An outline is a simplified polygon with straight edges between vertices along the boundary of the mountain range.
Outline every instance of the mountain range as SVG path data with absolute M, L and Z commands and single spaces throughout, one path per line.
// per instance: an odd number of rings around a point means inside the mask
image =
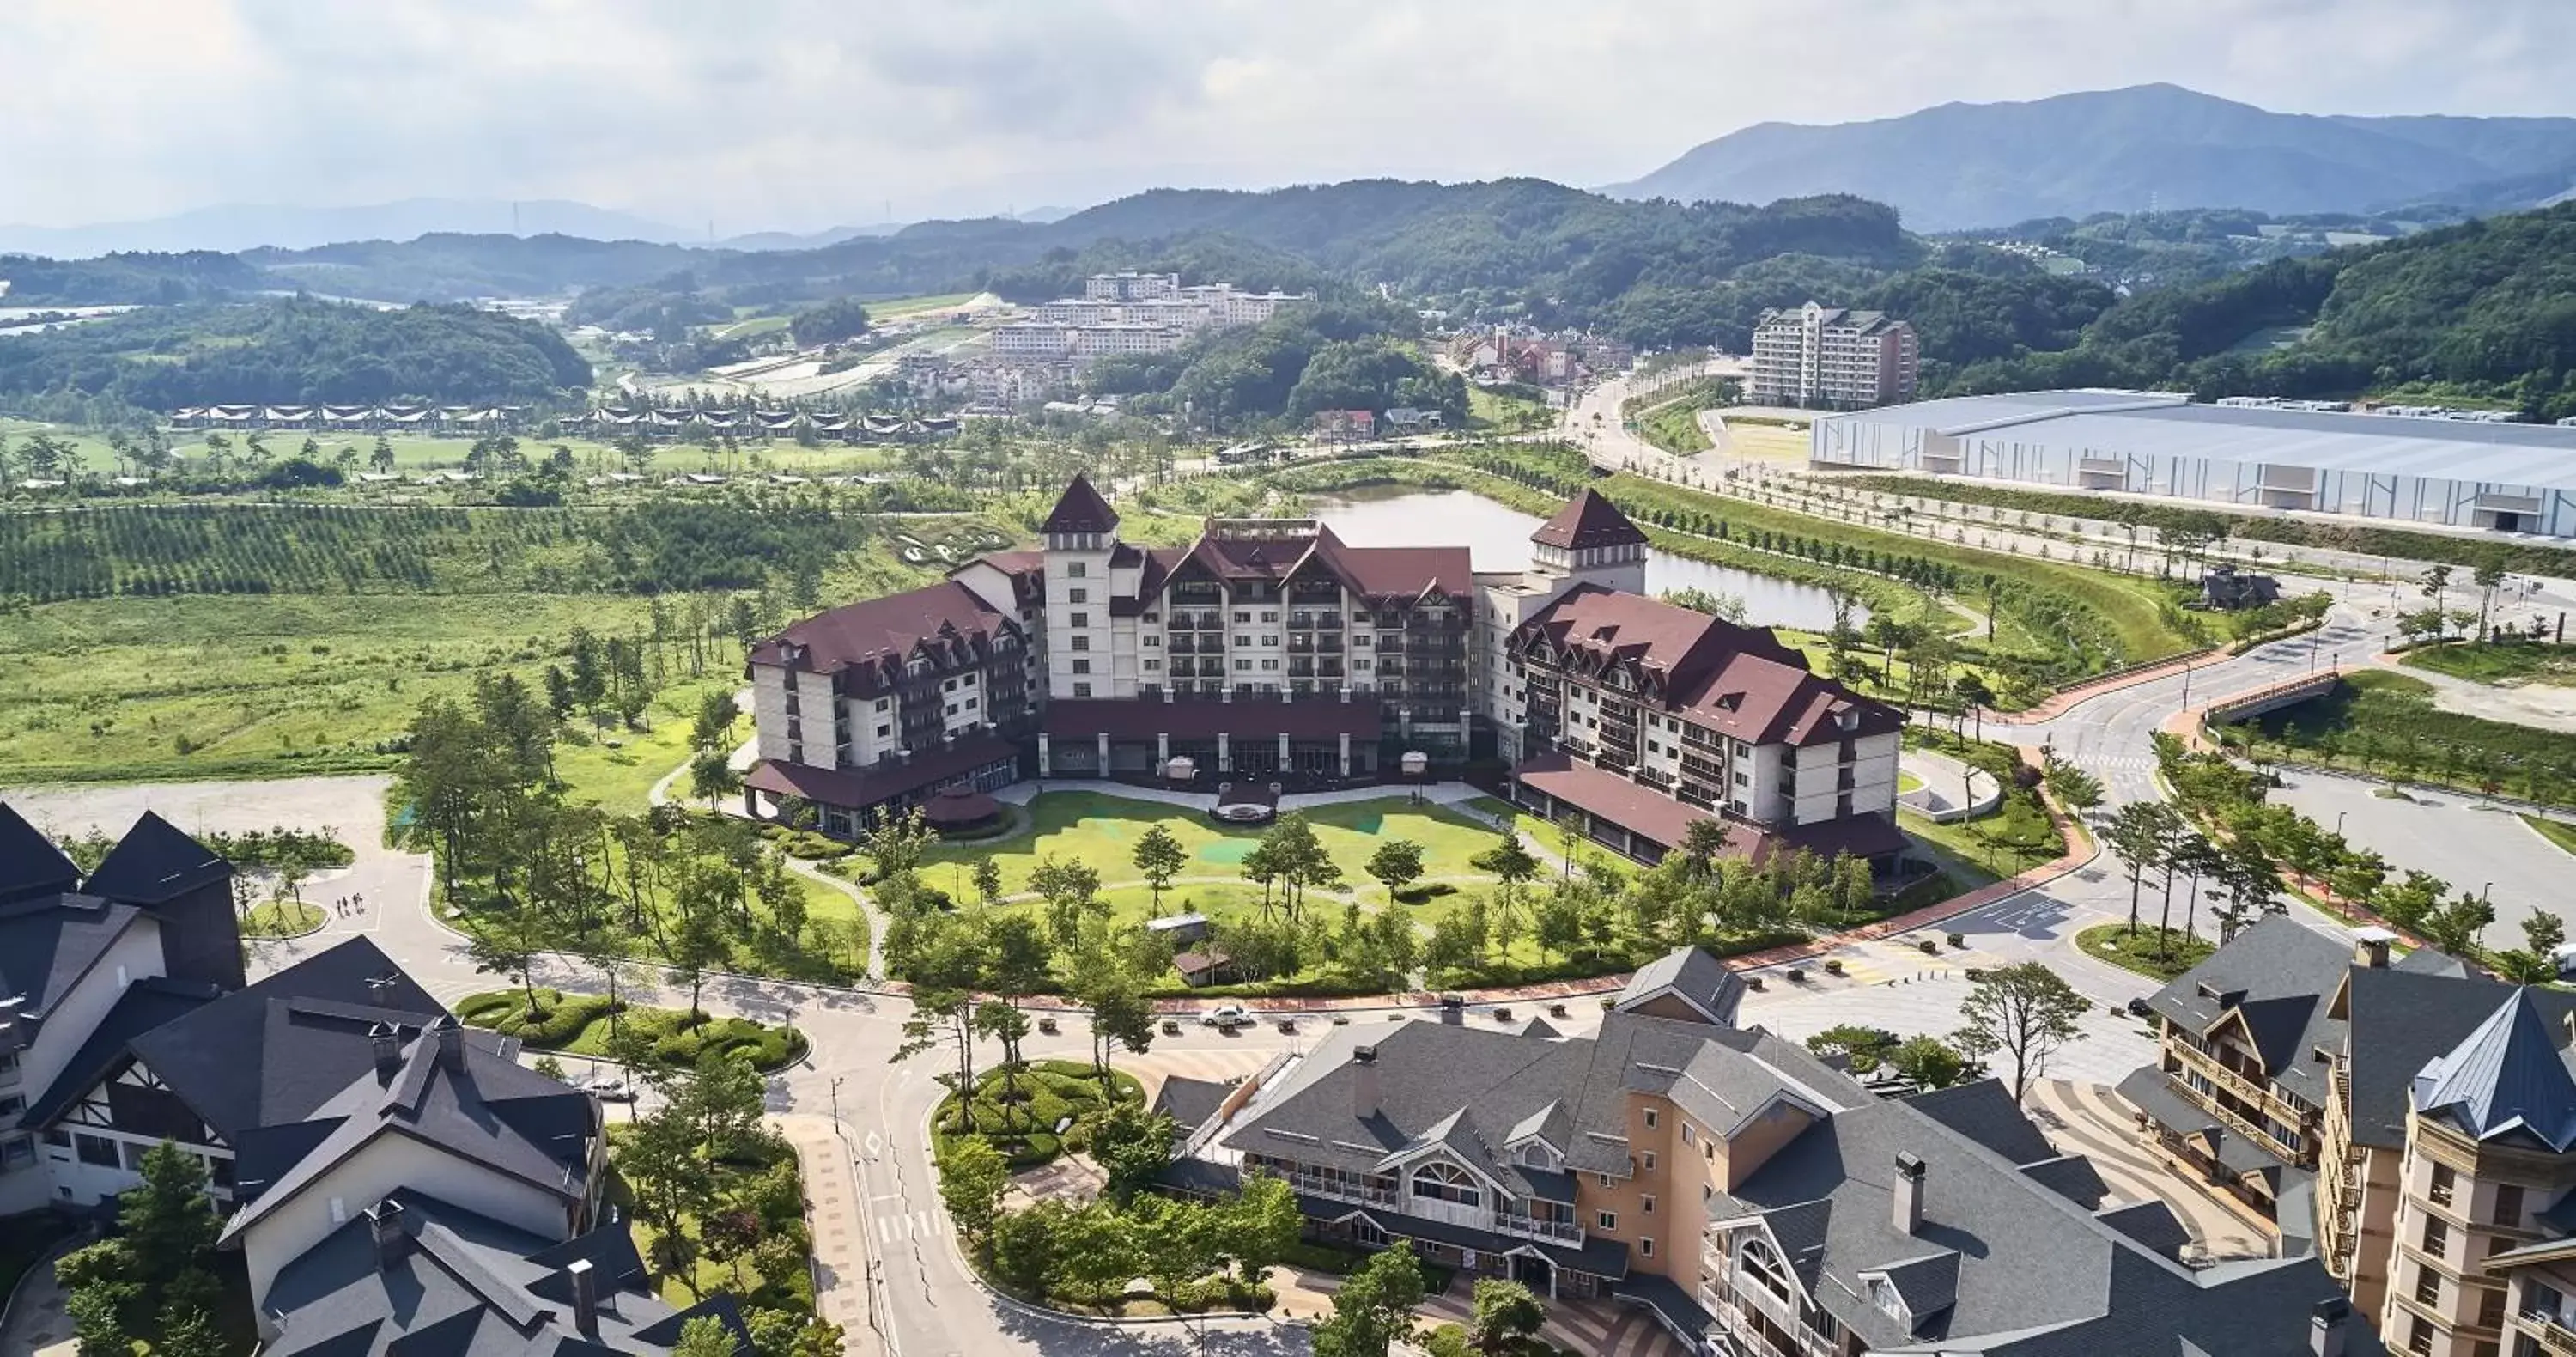
M 2535 206 L 2567 193 L 2576 182 L 2576 118 L 2322 116 L 2278 113 L 2164 83 L 2010 103 L 1949 103 L 1892 118 L 1830 125 L 1763 123 L 1705 142 L 1644 177 L 1604 190 L 1617 197 L 1760 203 L 1800 194 L 1849 193 L 1896 206 L 1909 229 L 1934 232 L 1992 228 L 2030 220 L 2160 208 L 2233 207 L 2278 214 L 2381 211 L 2419 202 L 2493 211 Z

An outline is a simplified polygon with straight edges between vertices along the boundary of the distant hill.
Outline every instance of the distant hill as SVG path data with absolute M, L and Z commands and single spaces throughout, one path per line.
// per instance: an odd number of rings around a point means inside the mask
M 2576 202 L 2535 211 L 2477 219 L 2396 240 L 2275 261 L 2199 285 L 2140 294 L 2100 312 L 2064 348 L 1967 363 L 1940 382 L 1949 392 L 2008 391 L 2067 386 L 2166 387 L 2207 395 L 2250 394 L 2340 398 L 2405 391 L 2431 399 L 2507 403 L 2533 419 L 2551 420 L 2576 415 Z M 2279 343 L 2250 343 L 2265 334 L 2295 336 Z
M 627 213 L 569 201 L 420 198 L 382 204 L 322 208 L 248 204 L 220 205 L 153 219 L 58 228 L 0 224 L 0 251 L 75 260 L 115 252 L 243 251 L 261 248 L 302 249 L 340 242 L 379 240 L 407 241 L 429 233 L 558 234 L 613 241 L 640 240 L 661 243 L 703 241 L 704 235 Z
M 1798 195 L 1849 193 L 1892 204 L 1914 231 L 1966 230 L 2039 218 L 2184 207 L 2237 207 L 2273 213 L 2366 212 L 2410 202 L 2451 202 L 2491 210 L 2535 205 L 2576 184 L 2576 118 L 2356 117 L 2279 114 L 2164 83 L 2015 103 L 1946 104 L 1894 118 L 1823 126 L 1765 123 L 1707 142 L 1638 180 L 1605 190 L 1618 197 L 1757 202 Z

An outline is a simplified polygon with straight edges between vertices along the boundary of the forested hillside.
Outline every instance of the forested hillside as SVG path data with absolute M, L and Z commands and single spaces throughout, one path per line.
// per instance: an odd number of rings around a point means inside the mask
M 93 400 L 156 410 L 223 402 L 297 403 L 398 401 L 517 402 L 541 400 L 590 383 L 592 369 L 553 330 L 540 324 L 464 307 L 419 306 L 395 311 L 298 299 L 235 305 L 198 305 L 142 310 L 34 335 L 0 338 L 0 397 L 16 404 Z
M 2276 262 L 2201 286 L 2148 293 L 2108 309 L 2064 350 L 1968 364 L 1947 381 L 1953 391 L 1998 391 L 2073 385 L 2159 386 L 2203 393 L 2343 397 L 2402 388 L 2437 397 L 2502 401 L 2539 420 L 2576 415 L 2576 202 L 2528 213 L 2472 221 L 2395 241 Z
M 174 254 L 113 254 L 89 260 L 62 261 L 22 255 L 0 255 L 0 280 L 10 284 L 0 295 L 0 304 L 14 306 L 176 305 L 189 302 L 218 300 L 269 285 L 259 269 L 236 255 L 199 251 Z
M 1211 332 L 1168 354 L 1117 357 L 1100 362 L 1087 377 L 1094 391 L 1133 396 L 1129 407 L 1137 412 L 1183 415 L 1204 426 L 1239 428 L 1274 419 L 1303 420 L 1319 410 L 1407 406 L 1440 410 L 1452 426 L 1463 423 L 1468 412 L 1465 382 L 1454 373 L 1442 373 L 1405 341 L 1420 329 L 1411 313 L 1384 303 L 1358 301 L 1293 308 L 1261 325 Z

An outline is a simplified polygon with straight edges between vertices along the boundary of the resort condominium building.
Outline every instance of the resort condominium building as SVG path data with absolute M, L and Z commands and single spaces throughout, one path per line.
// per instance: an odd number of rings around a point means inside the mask
M 745 779 L 748 797 L 810 804 L 822 829 L 842 834 L 957 785 L 980 791 L 1027 777 L 1341 785 L 1489 757 L 1510 765 L 1510 794 L 1526 807 L 1644 862 L 1661 858 L 1699 821 L 1719 822 L 1726 851 L 1760 857 L 1780 847 L 1887 862 L 1903 847 L 1893 819 L 1899 714 L 1815 675 L 1770 633 L 1643 597 L 1646 538 L 1608 499 L 1587 489 L 1534 534 L 1528 570 L 1474 574 L 1464 545 L 1352 546 L 1311 518 L 1209 519 L 1189 546 L 1149 547 L 1121 540 L 1118 513 L 1087 479 L 1076 477 L 1042 525 L 1042 549 L 993 553 L 959 568 L 943 584 L 830 609 L 754 647 L 750 660 L 760 761 Z
M 1766 310 L 1754 331 L 1752 375 L 1748 395 L 1753 403 L 1828 408 L 1855 408 L 1909 400 L 1915 389 L 1919 364 L 1919 343 L 1910 325 L 1879 312 L 1828 308 L 1811 301 L 1797 310 Z

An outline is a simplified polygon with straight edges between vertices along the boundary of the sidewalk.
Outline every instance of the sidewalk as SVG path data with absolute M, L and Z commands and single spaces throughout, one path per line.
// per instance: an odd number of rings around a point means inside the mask
M 774 1119 L 797 1153 L 803 1174 L 809 1228 L 813 1236 L 812 1258 L 818 1316 L 843 1328 L 845 1353 L 878 1354 L 888 1350 L 869 1319 L 865 1222 L 847 1145 L 830 1117 L 797 1115 Z

